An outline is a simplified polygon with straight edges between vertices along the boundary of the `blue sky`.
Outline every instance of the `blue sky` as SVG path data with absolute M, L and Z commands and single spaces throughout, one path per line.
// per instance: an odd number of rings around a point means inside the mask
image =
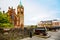
M 47 20 L 60 19 L 60 0 L 21 0 L 24 7 L 24 24 L 27 25 L 37 24 L 39 21 L 43 20 Z M 18 5 L 20 0 L 0 0 L 0 4 L 1 12 L 3 10 L 7 11 L 7 10 L 9 6 L 12 7 L 12 5 L 14 9 L 15 7 L 15 10 Z

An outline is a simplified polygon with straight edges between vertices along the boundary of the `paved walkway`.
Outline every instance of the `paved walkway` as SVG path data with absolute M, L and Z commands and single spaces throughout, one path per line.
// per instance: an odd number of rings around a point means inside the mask
M 34 36 L 31 38 L 27 37 L 29 38 L 20 39 L 23 40 L 43 40 L 45 38 L 41 38 Z
M 31 38 L 27 37 L 29 38 L 20 39 L 23 40 L 29 40 Z
M 29 38 L 20 39 L 23 40 L 60 40 L 60 36 L 59 33 L 60 35 L 60 30 L 56 32 L 48 32 L 49 36 L 50 35 L 52 36 L 48 38 L 43 38 L 35 36 L 34 36 L 31 38 L 27 37 Z

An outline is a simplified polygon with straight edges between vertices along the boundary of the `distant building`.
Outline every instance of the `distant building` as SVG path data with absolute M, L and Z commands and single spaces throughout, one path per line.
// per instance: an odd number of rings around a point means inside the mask
M 37 26 L 40 27 L 53 27 L 60 26 L 60 21 L 58 20 L 50 20 L 46 21 L 40 21 Z
M 40 21 L 40 23 L 38 23 L 38 27 L 51 27 L 52 25 L 52 21 L 50 20 L 48 21 Z
M 9 7 L 8 11 L 7 14 L 8 12 L 8 17 L 10 17 L 9 21 L 11 21 L 9 22 L 13 24 L 15 28 L 24 28 L 24 8 L 22 4 L 21 5 L 21 1 L 20 3 L 17 7 L 17 13 L 15 12 L 15 8 L 14 10 L 12 6 L 12 8 Z
M 55 26 L 60 26 L 60 20 L 53 20 L 52 23 L 53 28 Z

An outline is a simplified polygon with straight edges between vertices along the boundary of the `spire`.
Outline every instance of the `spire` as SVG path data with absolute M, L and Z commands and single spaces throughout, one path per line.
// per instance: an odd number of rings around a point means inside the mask
M 20 6 L 22 6 L 22 4 L 21 0 L 20 1 Z

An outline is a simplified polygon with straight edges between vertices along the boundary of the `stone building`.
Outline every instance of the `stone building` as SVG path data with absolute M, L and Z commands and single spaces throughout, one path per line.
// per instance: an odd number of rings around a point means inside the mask
M 60 20 L 53 20 L 52 22 L 52 26 L 55 27 L 60 26 Z
M 8 12 L 6 13 L 8 13 L 8 17 L 11 17 L 9 19 L 10 23 L 12 23 L 13 24 L 15 28 L 24 28 L 24 7 L 21 3 L 21 0 L 20 3 L 17 7 L 17 12 L 14 11 L 16 10 L 12 8 L 14 7 L 10 8 L 9 6 Z
M 55 27 L 60 26 L 60 20 L 48 20 L 46 21 L 40 21 L 37 26 L 40 27 Z
M 51 27 L 52 25 L 52 21 L 50 20 L 48 21 L 40 21 L 40 23 L 38 23 L 38 27 Z

